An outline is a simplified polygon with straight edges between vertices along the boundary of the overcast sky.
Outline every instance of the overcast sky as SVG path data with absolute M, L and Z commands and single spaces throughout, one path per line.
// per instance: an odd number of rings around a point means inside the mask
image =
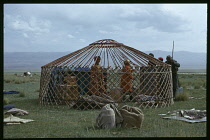
M 207 4 L 4 4 L 4 52 L 56 52 L 75 51 L 84 47 L 98 40 L 105 39 L 112 39 L 141 51 L 149 51 L 156 50 L 171 51 L 172 49 L 173 39 L 175 43 L 175 51 L 206 52 L 207 30 Z

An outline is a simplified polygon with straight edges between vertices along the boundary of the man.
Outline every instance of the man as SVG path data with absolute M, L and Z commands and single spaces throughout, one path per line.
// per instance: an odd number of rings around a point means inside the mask
M 129 94 L 129 96 L 133 90 L 132 87 L 133 86 L 132 84 L 132 80 L 134 77 L 132 76 L 132 72 L 134 71 L 131 67 L 130 62 L 131 64 L 130 59 L 129 61 L 128 59 L 124 61 L 124 65 L 122 69 L 123 75 L 121 77 L 121 84 L 120 86 L 123 90 L 124 95 L 123 98 L 125 98 L 126 94 Z M 132 97 L 130 96 L 130 100 L 132 100 Z
M 159 57 L 157 58 L 161 61 L 163 61 L 163 57 Z
M 94 59 L 95 63 L 92 65 L 91 70 L 90 78 L 89 89 L 89 93 L 92 95 L 96 95 L 100 96 L 102 92 L 103 93 L 106 93 L 105 84 L 104 79 L 103 70 L 99 63 L 100 63 L 101 59 L 100 56 L 95 56 Z
M 151 66 L 156 66 L 156 64 L 150 60 L 149 59 L 148 65 Z M 149 53 L 150 56 L 153 57 L 154 57 L 154 54 L 153 53 Z
M 121 88 L 123 88 L 123 92 L 130 92 L 134 91 L 132 89 L 132 81 L 133 77 L 131 73 L 133 72 L 133 71 L 130 65 L 130 60 L 125 60 L 124 63 L 124 67 L 122 69 L 123 74 L 121 78 Z
M 173 97 L 175 98 L 176 91 L 179 86 L 178 83 L 178 76 L 177 72 L 179 67 L 180 67 L 180 65 L 177 61 L 173 60 L 173 59 L 169 54 L 166 58 L 167 61 L 164 62 L 171 65 L 172 74 L 173 88 Z

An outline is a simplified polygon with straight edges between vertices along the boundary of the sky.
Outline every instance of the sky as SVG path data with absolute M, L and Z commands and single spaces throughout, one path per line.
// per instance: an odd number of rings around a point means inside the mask
M 96 41 L 103 39 L 111 39 L 144 52 L 145 51 L 161 50 L 164 51 L 172 51 L 173 43 L 174 40 L 174 51 L 207 52 L 207 4 L 4 4 L 4 52 L 72 52 L 87 46 Z

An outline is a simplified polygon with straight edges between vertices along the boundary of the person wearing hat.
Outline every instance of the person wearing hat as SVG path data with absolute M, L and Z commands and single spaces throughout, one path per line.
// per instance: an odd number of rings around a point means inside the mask
M 95 56 L 94 59 L 95 62 L 91 67 L 90 81 L 89 86 L 89 94 L 92 95 L 96 95 L 100 96 L 102 92 L 103 93 L 106 93 L 105 84 L 104 79 L 103 70 L 99 63 L 100 63 L 101 59 L 100 56 Z
M 149 59 L 148 65 L 151 66 L 156 66 L 156 64 L 150 60 Z M 153 53 L 149 53 L 150 56 L 153 57 L 154 57 L 154 54 Z
M 132 81 L 133 77 L 131 73 L 134 71 L 131 67 L 130 64 L 131 63 L 130 60 L 128 60 L 128 59 L 124 61 L 124 65 L 122 69 L 123 75 L 122 73 L 121 82 L 121 86 L 120 86 L 123 90 L 124 95 L 129 94 L 129 96 L 133 90 L 132 87 Z M 132 98 L 130 95 L 130 100 Z
M 179 86 L 178 81 L 178 76 L 177 71 L 178 73 L 178 69 L 180 66 L 180 64 L 169 55 L 166 57 L 166 59 L 165 63 L 169 64 L 170 65 L 171 65 L 172 76 L 173 88 L 173 97 L 175 98 L 176 91 Z
M 163 61 L 163 57 L 159 57 L 157 58 L 161 61 Z

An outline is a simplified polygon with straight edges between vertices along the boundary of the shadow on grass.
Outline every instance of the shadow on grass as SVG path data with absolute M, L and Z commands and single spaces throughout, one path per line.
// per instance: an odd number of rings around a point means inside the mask
M 100 128 L 96 126 L 88 126 L 90 127 L 86 127 L 86 129 L 91 130 L 100 130 Z

